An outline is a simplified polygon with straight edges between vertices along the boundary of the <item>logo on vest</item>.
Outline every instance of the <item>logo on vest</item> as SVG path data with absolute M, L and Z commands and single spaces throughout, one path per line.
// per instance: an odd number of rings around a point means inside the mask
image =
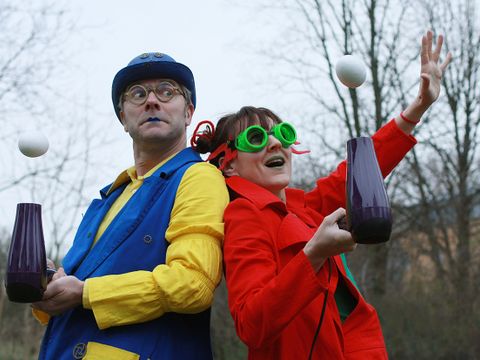
M 81 359 L 85 356 L 87 347 L 85 343 L 79 343 L 74 347 L 73 352 L 73 357 L 76 359 Z
M 145 235 L 143 239 L 146 244 L 150 244 L 153 240 L 152 236 L 150 235 Z

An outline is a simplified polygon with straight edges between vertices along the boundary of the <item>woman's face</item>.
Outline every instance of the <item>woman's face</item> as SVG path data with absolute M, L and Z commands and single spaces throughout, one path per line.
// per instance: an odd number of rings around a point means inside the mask
M 224 174 L 228 176 L 232 176 L 236 175 L 244 178 L 266 189 L 285 201 L 284 189 L 288 186 L 291 176 L 291 147 L 284 148 L 279 140 L 272 135 L 269 135 L 267 146 L 259 152 L 246 152 L 238 151 L 237 157 L 228 164 L 224 170 Z

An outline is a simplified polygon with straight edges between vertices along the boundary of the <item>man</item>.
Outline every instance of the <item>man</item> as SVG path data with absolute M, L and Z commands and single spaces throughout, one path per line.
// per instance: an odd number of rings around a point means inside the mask
M 209 308 L 212 301 L 214 290 L 221 278 L 221 244 L 223 237 L 223 212 L 228 202 L 228 195 L 222 175 L 216 168 L 202 161 L 198 155 L 186 146 L 186 127 L 190 124 L 196 103 L 194 78 L 190 69 L 167 55 L 159 53 L 147 53 L 138 56 L 116 74 L 112 86 L 112 98 L 116 115 L 133 141 L 134 166 L 121 173 L 113 183 L 100 191 L 101 199 L 93 200 L 80 225 L 72 247 L 64 259 L 63 265 L 54 276 L 44 295 L 43 301 L 33 304 L 34 312 L 40 320 L 48 323 L 40 354 L 41 359 L 199 359 L 212 359 L 209 334 Z

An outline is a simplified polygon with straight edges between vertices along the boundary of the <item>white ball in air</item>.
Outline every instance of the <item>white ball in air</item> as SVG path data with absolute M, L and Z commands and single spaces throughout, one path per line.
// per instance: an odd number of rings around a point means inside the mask
M 38 131 L 29 131 L 21 134 L 18 141 L 18 145 L 19 149 L 25 156 L 30 157 L 38 157 L 46 153 L 49 147 L 49 142 L 46 136 L 42 132 Z
M 362 85 L 366 79 L 366 69 L 364 63 L 357 57 L 353 55 L 345 55 L 338 60 L 335 68 L 337 76 L 342 83 L 346 86 L 350 88 L 354 88 L 358 87 Z

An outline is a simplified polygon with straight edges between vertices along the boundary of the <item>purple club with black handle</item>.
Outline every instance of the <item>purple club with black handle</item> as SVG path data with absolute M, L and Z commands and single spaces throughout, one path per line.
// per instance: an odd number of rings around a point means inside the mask
M 346 181 L 347 223 L 347 228 L 352 234 L 353 239 L 358 243 L 365 244 L 373 244 L 385 242 L 389 240 L 392 229 L 392 216 L 388 198 L 383 179 L 378 163 L 371 138 L 367 137 L 360 137 L 351 139 L 347 143 L 347 177 Z

